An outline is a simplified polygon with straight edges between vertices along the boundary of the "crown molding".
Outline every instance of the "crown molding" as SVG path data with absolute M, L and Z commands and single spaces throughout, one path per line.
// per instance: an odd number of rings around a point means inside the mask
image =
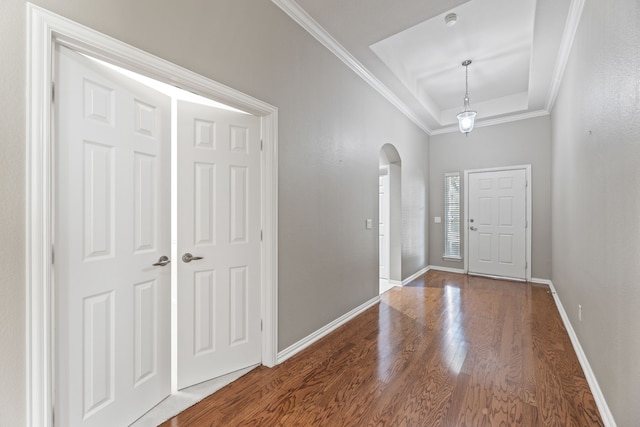
M 554 71 L 547 98 L 547 102 L 545 108 L 550 114 L 554 105 L 561 85 L 566 67 L 578 27 L 584 6 L 586 0 L 572 0 L 567 17 L 561 42 L 557 57 Z
M 551 113 L 545 109 L 541 109 L 539 110 L 501 117 L 499 118 L 482 120 L 477 122 L 473 128 L 477 128 L 502 124 L 517 121 L 529 119 L 548 115 Z M 456 132 L 460 131 L 457 125 L 450 125 L 452 126 L 443 127 L 432 131 L 430 135 L 436 135 Z
M 336 56 L 408 118 L 429 135 L 435 135 L 456 132 L 459 127 L 452 125 L 431 129 L 423 119 L 375 76 L 337 41 L 327 31 L 293 0 L 270 0 L 278 7 Z M 586 0 L 572 0 L 569 9 L 560 46 L 557 57 L 545 107 L 539 110 L 521 113 L 498 118 L 478 121 L 476 127 L 490 126 L 538 117 L 550 114 L 552 110 L 559 91 L 584 6 Z
M 378 92 L 408 118 L 429 135 L 431 135 L 432 131 L 422 118 L 418 115 L 352 55 L 303 9 L 294 0 L 272 0 L 272 2 L 283 11 L 304 29 L 349 67 L 360 77 Z

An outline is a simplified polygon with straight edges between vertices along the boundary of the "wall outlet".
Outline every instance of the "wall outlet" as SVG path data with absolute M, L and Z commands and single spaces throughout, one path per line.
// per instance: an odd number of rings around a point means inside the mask
M 365 228 L 368 229 L 372 229 L 373 227 L 373 223 L 372 219 L 366 219 L 365 224 Z
M 579 322 L 582 322 L 582 307 L 579 303 L 578 308 L 578 318 Z
M 434 217 L 434 223 L 439 224 L 441 223 L 441 217 Z

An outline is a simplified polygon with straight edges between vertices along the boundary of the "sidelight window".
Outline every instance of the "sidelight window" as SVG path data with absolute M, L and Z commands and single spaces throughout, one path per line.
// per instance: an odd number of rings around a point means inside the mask
M 445 173 L 445 187 L 444 191 L 445 197 L 444 213 L 445 231 L 445 245 L 444 258 L 461 259 L 460 244 L 460 173 Z

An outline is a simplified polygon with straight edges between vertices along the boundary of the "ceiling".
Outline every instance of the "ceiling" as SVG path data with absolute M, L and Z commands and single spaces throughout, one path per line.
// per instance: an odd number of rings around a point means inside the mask
M 271 0 L 281 8 L 429 134 L 457 131 L 456 114 L 462 111 L 465 86 L 465 70 L 461 63 L 467 59 L 473 60 L 469 68 L 469 95 L 472 109 L 477 110 L 477 127 L 549 114 L 555 99 L 579 16 L 578 0 Z M 449 12 L 457 15 L 456 25 L 446 26 L 444 18 Z

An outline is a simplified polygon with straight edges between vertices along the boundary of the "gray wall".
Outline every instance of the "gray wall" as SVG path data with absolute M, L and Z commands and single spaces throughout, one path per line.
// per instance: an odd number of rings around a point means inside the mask
M 378 153 L 384 142 L 394 144 L 402 158 L 403 241 L 402 266 L 407 276 L 427 265 L 426 199 L 428 179 L 428 137 L 268 0 L 228 0 L 180 2 L 145 0 L 39 0 L 34 3 L 279 107 L 279 277 L 279 348 L 283 349 L 378 294 L 377 229 L 365 230 L 365 218 L 378 220 Z M 0 343 L 0 424 L 16 426 L 25 424 L 25 250 L 24 223 L 25 130 L 26 17 L 24 0 L 0 0 L 0 204 Z
M 0 106 L 0 426 L 24 426 L 26 382 L 25 369 L 25 266 L 24 260 L 25 246 L 24 232 L 25 228 L 24 214 L 25 174 L 25 77 L 26 71 L 24 66 L 26 39 L 24 3 L 20 1 L 0 0 Z
M 613 5 L 609 2 L 587 1 L 552 117 L 553 266 L 552 279 L 618 426 L 637 426 L 640 419 L 640 363 L 640 241 L 640 122 L 637 117 L 640 101 L 640 5 L 637 0 L 619 0 Z M 583 306 L 583 321 L 578 323 L 577 312 L 578 303 Z
M 430 265 L 461 269 L 465 266 L 461 262 L 443 260 L 444 248 L 444 222 L 440 224 L 432 223 L 435 216 L 444 217 L 444 174 L 448 172 L 460 172 L 462 179 L 464 170 L 528 164 L 532 166 L 532 278 L 549 279 L 551 275 L 551 252 L 550 141 L 550 120 L 548 115 L 536 118 L 487 127 L 476 128 L 467 136 L 459 132 L 430 136 L 429 170 L 431 183 L 429 200 L 431 229 L 430 236 Z

